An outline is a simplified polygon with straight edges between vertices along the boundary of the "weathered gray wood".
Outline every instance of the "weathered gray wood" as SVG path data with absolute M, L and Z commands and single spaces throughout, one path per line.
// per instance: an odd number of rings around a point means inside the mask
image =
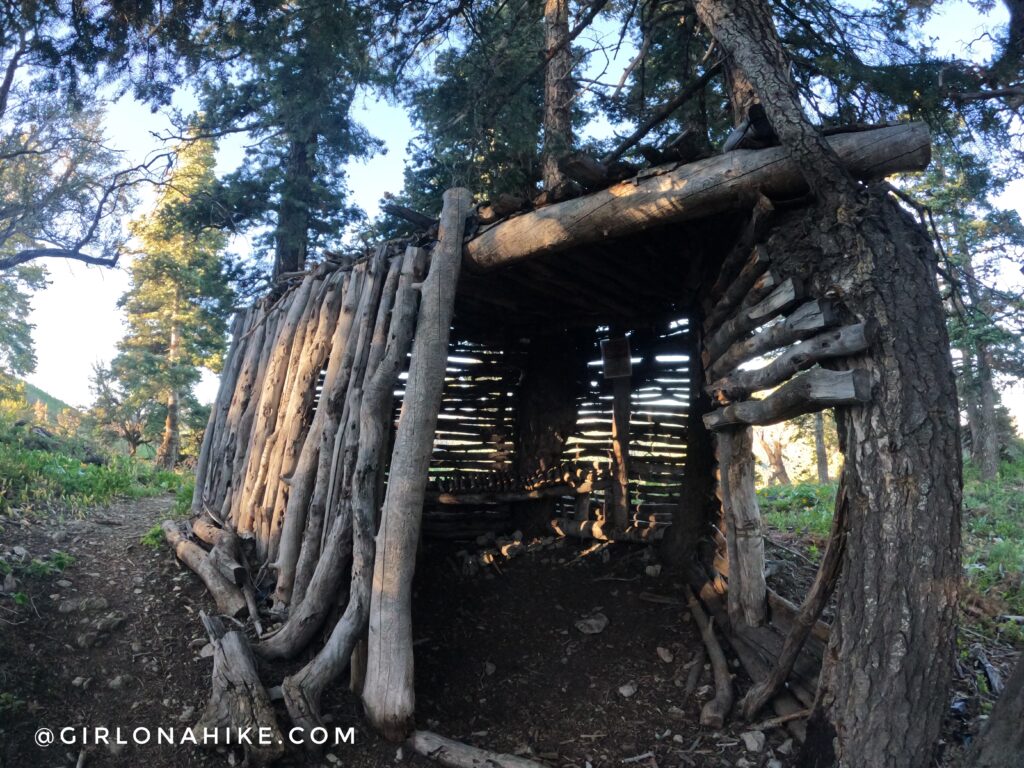
M 274 596 L 275 607 L 279 610 L 291 602 L 297 567 L 308 520 L 311 515 L 322 514 L 322 506 L 317 510 L 311 502 L 322 471 L 325 495 L 330 459 L 330 449 L 333 445 L 340 415 L 340 404 L 344 399 L 354 344 L 350 343 L 354 321 L 360 302 L 368 264 L 362 261 L 354 266 L 347 282 L 338 321 L 336 325 L 326 373 L 316 414 L 305 439 L 295 471 L 290 479 L 291 483 L 276 563 L 277 579 Z M 311 539 L 320 547 L 320 521 L 312 523 Z
M 177 558 L 197 574 L 210 592 L 220 613 L 237 618 L 246 614 L 247 608 L 245 600 L 240 590 L 220 573 L 211 562 L 206 552 L 196 544 L 187 540 L 182 534 L 176 522 L 168 520 L 161 523 L 165 538 L 173 549 Z
M 195 734 L 218 731 L 218 744 L 242 744 L 248 765 L 267 765 L 279 759 L 284 751 L 284 739 L 268 696 L 259 678 L 253 656 L 243 633 L 238 631 L 225 632 L 219 620 L 202 613 L 201 618 L 214 648 L 211 697 L 203 713 L 194 727 Z M 248 732 L 248 738 L 244 741 L 239 738 L 242 732 Z
M 800 609 L 793 618 L 792 626 L 786 637 L 782 651 L 770 673 L 765 679 L 757 682 L 746 694 L 741 705 L 745 717 L 750 721 L 782 689 L 805 642 L 817 623 L 818 618 L 834 589 L 839 576 L 846 541 L 846 518 L 848 507 L 846 499 L 845 482 L 841 481 L 837 494 L 832 525 L 827 546 L 814 581 Z
M 766 615 L 766 585 L 764 573 L 764 547 L 759 508 L 756 496 L 752 430 L 748 427 L 720 431 L 718 435 L 718 450 L 723 514 L 726 521 L 726 536 L 730 539 L 729 556 L 729 614 L 734 625 L 741 621 L 750 626 L 759 626 L 764 623 Z
M 601 241 L 627 235 L 661 224 L 692 220 L 730 209 L 759 191 L 776 200 L 802 195 L 807 189 L 800 167 L 788 157 L 788 151 L 779 147 L 761 150 L 740 150 L 682 166 L 662 166 L 637 183 L 625 182 L 593 194 L 546 207 L 503 222 L 484 231 L 466 245 L 466 258 L 474 268 L 491 269 L 526 259 L 560 252 Z M 861 178 L 878 178 L 897 172 L 924 170 L 930 158 L 930 135 L 924 123 L 910 123 L 873 130 L 832 136 L 827 140 L 852 175 Z
M 711 289 L 711 298 L 722 296 L 748 258 L 751 250 L 766 232 L 774 217 L 775 209 L 771 201 L 762 193 L 758 192 L 750 216 L 736 241 L 722 262 L 717 278 Z M 704 327 L 705 332 L 709 331 L 710 325 L 705 322 Z
M 707 380 L 713 381 L 726 375 L 738 367 L 741 363 L 778 348 L 809 337 L 820 331 L 833 326 L 839 322 L 838 314 L 832 302 L 825 300 L 814 300 L 803 304 L 781 321 L 773 324 L 749 338 L 740 340 L 732 344 L 726 352 L 707 366 Z
M 767 249 L 761 245 L 756 245 L 740 272 L 725 290 L 722 296 L 708 315 L 704 323 L 705 330 L 712 332 L 738 307 L 770 265 L 770 259 Z
M 716 693 L 715 697 L 703 706 L 700 717 L 701 724 L 716 729 L 721 728 L 733 704 L 732 680 L 727 661 L 715 634 L 712 624 L 700 604 L 699 600 L 687 588 L 687 602 L 692 615 L 698 627 L 707 650 L 715 681 Z
M 307 665 L 283 682 L 285 701 L 294 724 L 311 729 L 320 724 L 320 698 L 324 689 L 339 676 L 348 664 L 357 641 L 364 636 L 369 612 L 373 571 L 379 477 L 385 468 L 383 459 L 394 405 L 394 391 L 411 345 L 415 325 L 418 293 L 413 286 L 422 278 L 423 255 L 420 249 L 410 248 L 404 258 L 398 260 L 401 275 L 393 303 L 394 308 L 390 324 L 381 321 L 377 325 L 368 367 L 368 381 L 360 403 L 358 453 L 352 473 L 350 500 L 353 535 L 353 557 L 348 600 L 343 614 L 333 629 L 324 647 Z M 393 302 L 383 300 L 378 319 L 386 317 Z M 304 604 L 314 598 L 309 594 Z
M 438 246 L 434 249 L 429 273 L 424 281 L 410 368 L 392 457 L 374 567 L 368 641 L 369 658 L 363 696 L 368 718 L 388 738 L 403 739 L 412 727 L 414 707 L 411 601 L 412 583 L 430 455 L 443 390 L 449 336 L 461 260 L 465 221 L 472 208 L 472 196 L 467 189 L 458 188 L 445 192 Z
M 822 369 L 813 369 L 799 375 L 762 400 L 751 400 L 729 405 L 705 415 L 704 422 L 708 429 L 717 430 L 736 425 L 763 425 L 775 423 L 828 407 L 863 404 L 871 400 L 870 374 L 862 370 L 835 371 Z
M 428 731 L 414 731 L 406 742 L 410 749 L 423 756 L 436 761 L 449 768 L 544 768 L 543 764 L 516 756 L 488 751 L 446 738 Z
M 749 370 L 739 370 L 710 384 L 705 390 L 718 402 L 723 403 L 739 399 L 755 392 L 775 387 L 801 371 L 808 369 L 823 360 L 853 355 L 866 350 L 873 340 L 877 326 L 872 323 L 859 323 L 828 331 L 796 344 L 761 368 Z
M 726 321 L 706 339 L 706 354 L 710 361 L 717 360 L 730 346 L 736 339 L 760 326 L 796 305 L 802 297 L 802 287 L 799 281 L 794 278 L 788 278 L 761 301 L 748 309 L 744 309 Z

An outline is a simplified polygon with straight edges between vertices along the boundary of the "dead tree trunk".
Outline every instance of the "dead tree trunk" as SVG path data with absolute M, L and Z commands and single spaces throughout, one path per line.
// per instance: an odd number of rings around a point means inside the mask
M 394 446 L 373 571 L 373 589 L 369 622 L 367 670 L 363 698 L 370 722 L 389 739 L 402 739 L 411 730 L 414 708 L 413 667 L 411 612 L 412 583 L 428 469 L 444 381 L 449 334 L 462 255 L 463 232 L 473 200 L 468 190 L 459 188 L 445 192 L 438 246 L 434 250 L 429 273 L 423 285 L 412 360 Z
M 818 203 L 814 212 L 776 231 L 780 248 L 769 246 L 772 253 L 784 254 L 794 275 L 800 266 L 812 273 L 810 281 L 818 296 L 836 291 L 857 321 L 878 320 L 882 337 L 866 353 L 861 367 L 874 384 L 872 402 L 840 409 L 851 521 L 837 616 L 829 646 L 836 662 L 823 682 L 821 708 L 809 725 L 817 751 L 808 764 L 905 768 L 929 765 L 945 710 L 951 669 L 960 557 L 960 461 L 955 389 L 943 311 L 934 275 L 935 254 L 917 225 L 881 192 L 868 193 L 847 174 L 826 142 L 805 118 L 789 75 L 789 66 L 764 1 L 697 0 L 697 12 L 716 40 L 747 74 L 785 148 L 800 167 Z M 783 238 L 796 249 L 786 254 Z
M 791 483 L 785 463 L 783 442 L 778 435 L 767 436 L 763 430 L 759 432 L 758 439 L 762 450 L 766 456 L 771 473 L 770 484 L 790 485 Z

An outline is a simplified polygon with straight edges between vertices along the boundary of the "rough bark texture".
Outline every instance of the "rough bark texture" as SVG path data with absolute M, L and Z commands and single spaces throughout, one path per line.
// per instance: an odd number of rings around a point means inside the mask
M 411 730 L 414 705 L 411 607 L 413 574 L 429 464 L 444 381 L 451 321 L 461 260 L 465 221 L 473 203 L 470 191 L 459 188 L 445 192 L 438 246 L 433 251 L 429 274 L 422 285 L 422 295 L 410 369 L 395 440 L 373 574 L 373 590 L 369 621 L 367 673 L 362 697 L 370 720 L 385 736 L 398 740 Z
M 573 91 L 572 74 L 572 51 L 568 44 L 569 32 L 569 0 L 545 0 L 544 23 L 546 56 L 550 56 L 545 67 L 544 116 L 543 126 L 544 132 L 542 164 L 544 190 L 557 197 L 566 182 L 564 174 L 558 168 L 558 158 L 569 151 L 573 143 L 571 113 Z
M 1024 756 L 1024 658 L 1018 660 L 1014 671 L 1009 678 L 1002 694 L 993 708 L 986 726 L 976 741 L 965 763 L 972 768 L 1010 768 L 1019 767 Z
M 819 412 L 814 414 L 814 428 L 815 450 L 818 481 L 821 485 L 829 482 L 828 454 L 825 441 L 824 428 L 824 418 L 823 413 Z
M 776 231 L 786 242 L 769 242 L 771 254 L 785 254 L 790 274 L 810 274 L 811 295 L 837 295 L 857 320 L 877 319 L 882 337 L 857 364 L 874 380 L 872 402 L 840 410 L 848 484 L 850 533 L 830 651 L 835 660 L 823 682 L 822 708 L 808 728 L 816 731 L 807 765 L 929 766 L 945 710 L 951 670 L 960 556 L 960 459 L 955 387 L 942 306 L 934 276 L 935 254 L 919 227 L 883 193 L 866 194 L 849 176 L 801 111 L 784 53 L 764 1 L 697 0 L 699 18 L 750 78 L 783 144 L 799 164 L 818 201 L 816 209 Z

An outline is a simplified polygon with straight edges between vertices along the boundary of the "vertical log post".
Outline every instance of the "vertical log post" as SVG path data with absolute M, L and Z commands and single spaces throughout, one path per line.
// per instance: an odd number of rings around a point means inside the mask
M 726 522 L 726 535 L 729 540 L 729 585 L 728 600 L 730 619 L 734 622 L 742 621 L 751 626 L 758 626 L 764 623 L 766 612 L 766 586 L 764 574 L 764 549 L 759 510 L 754 489 L 754 466 L 752 430 L 749 426 L 722 431 L 718 439 L 723 512 Z
M 438 243 L 433 252 L 429 273 L 423 284 L 410 369 L 393 451 L 373 573 L 368 638 L 368 657 L 363 699 L 370 722 L 389 739 L 403 739 L 412 728 L 414 707 L 411 590 L 428 469 L 443 388 L 450 328 L 461 261 L 465 222 L 473 204 L 469 190 L 458 188 L 445 191 Z

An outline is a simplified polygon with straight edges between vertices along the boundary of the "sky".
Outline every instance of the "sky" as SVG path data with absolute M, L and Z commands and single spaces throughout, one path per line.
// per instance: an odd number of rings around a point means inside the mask
M 73 406 L 87 407 L 93 398 L 88 384 L 95 364 L 109 362 L 116 352 L 116 344 L 124 332 L 124 317 L 116 302 L 129 286 L 125 268 L 105 269 L 59 260 L 47 261 L 51 284 L 33 298 L 30 320 L 35 326 L 34 335 L 38 363 L 36 371 L 27 377 L 30 382 Z M 350 163 L 347 169 L 351 199 L 372 218 L 378 213 L 378 203 L 385 192 L 398 193 L 402 187 L 406 148 L 415 133 L 404 109 L 365 96 L 357 100 L 356 118 L 384 143 L 385 151 L 366 161 Z M 138 163 L 162 146 L 154 136 L 169 125 L 165 117 L 126 98 L 110 106 L 105 123 L 110 144 L 125 152 L 125 162 Z M 967 42 L 981 39 L 984 46 L 982 19 L 966 3 L 950 3 L 931 23 L 927 33 L 937 38 L 940 47 L 955 55 L 964 56 Z M 1024 382 L 1004 387 L 1003 397 L 1020 428 L 1024 428 Z M 229 170 L 238 165 L 243 153 L 239 140 L 222 144 L 218 156 L 219 170 Z M 999 203 L 1024 215 L 1024 181 L 1012 184 Z M 196 391 L 202 402 L 211 402 L 216 393 L 216 377 L 206 373 Z M 236 239 L 231 246 L 239 255 L 247 256 L 248 242 Z M 625 64 L 612 61 L 605 79 L 616 76 Z M 1002 8 L 998 5 L 996 13 L 985 20 L 991 25 L 1006 21 L 998 15 Z M 152 204 L 153 194 L 142 193 L 141 205 Z M 625 49 L 619 54 L 623 62 L 633 54 Z M 605 124 L 591 130 L 608 130 Z

